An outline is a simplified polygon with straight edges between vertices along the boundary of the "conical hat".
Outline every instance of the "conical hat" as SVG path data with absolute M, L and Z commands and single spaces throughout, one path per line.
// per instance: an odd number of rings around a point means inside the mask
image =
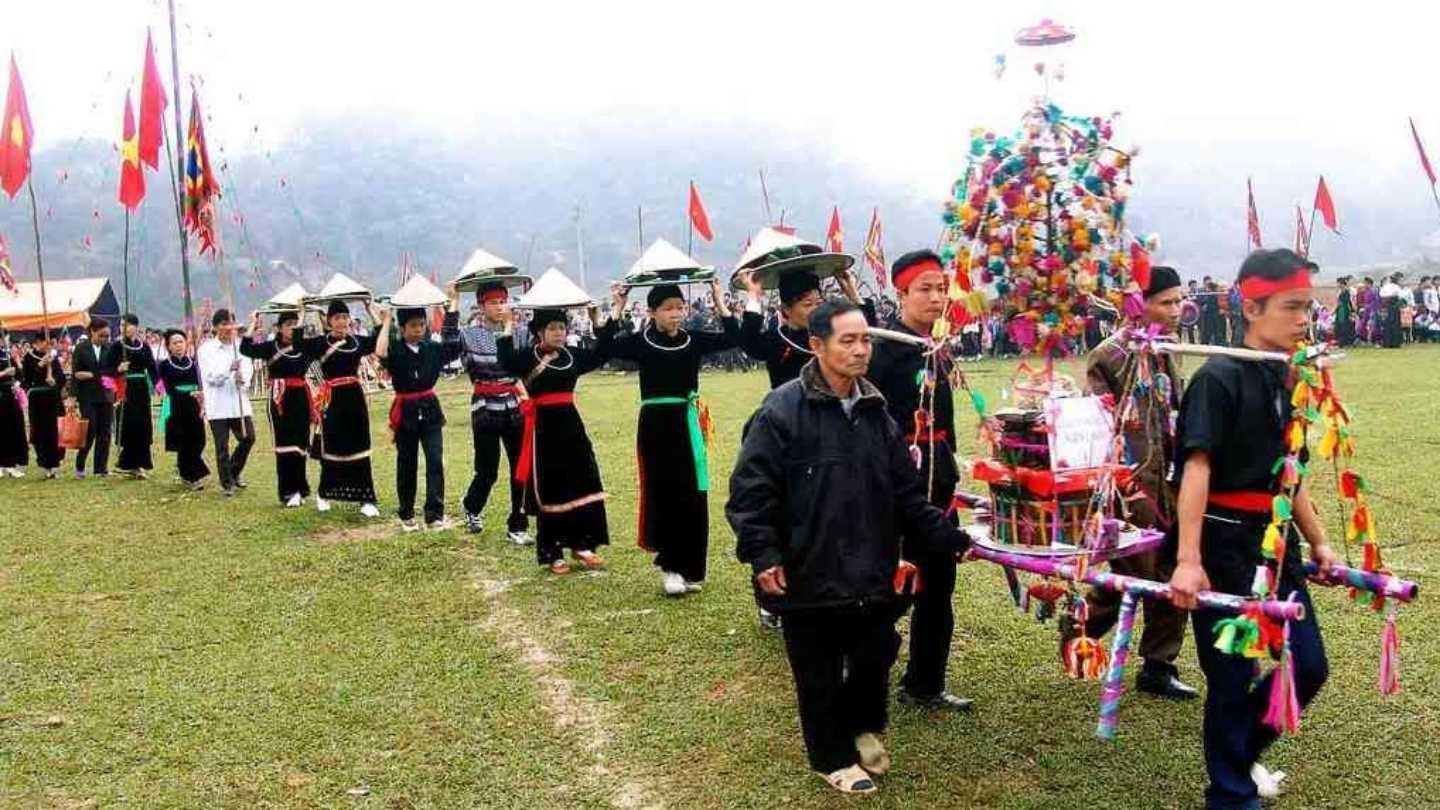
M 481 249 L 476 249 L 467 260 L 454 280 L 455 287 L 462 291 L 471 291 L 479 287 L 484 280 L 503 280 L 496 278 L 500 276 L 522 278 L 528 282 L 528 277 L 517 276 L 519 268 L 509 261 Z M 507 277 L 504 281 L 508 286 L 513 286 Z
M 369 300 L 373 297 L 371 292 L 362 285 L 342 273 L 335 273 L 317 294 L 310 297 L 310 301 L 348 300 Z
M 772 228 L 763 228 L 755 236 L 737 264 L 731 283 L 732 290 L 746 290 L 742 274 L 748 270 L 758 279 L 765 290 L 778 288 L 780 275 L 793 272 L 809 272 L 823 279 L 854 266 L 854 258 L 846 254 L 826 252 L 821 246 L 778 231 Z
M 513 304 L 514 307 L 534 309 L 551 308 L 572 308 L 593 306 L 594 300 L 557 268 L 549 268 L 534 285 Z
M 627 287 L 652 286 L 659 284 L 676 284 L 699 281 L 707 281 L 714 276 L 714 267 L 702 266 L 663 238 L 658 238 L 641 256 L 627 273 L 624 280 Z
M 419 273 L 413 275 L 404 285 L 391 296 L 390 305 L 397 308 L 412 308 L 447 305 L 449 299 L 448 295 Z
M 293 283 L 268 300 L 260 311 L 265 314 L 274 314 L 284 311 L 296 311 L 300 309 L 308 297 L 304 287 L 298 283 Z

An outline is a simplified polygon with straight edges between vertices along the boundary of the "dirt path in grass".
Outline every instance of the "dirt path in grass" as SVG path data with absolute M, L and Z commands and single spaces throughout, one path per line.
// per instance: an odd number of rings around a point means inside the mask
M 471 561 L 472 585 L 486 600 L 490 611 L 480 628 L 496 639 L 501 649 L 511 654 L 527 669 L 536 685 L 541 703 L 553 725 L 562 733 L 575 740 L 578 749 L 587 759 L 579 768 L 590 789 L 609 797 L 611 804 L 621 810 L 663 810 L 665 804 L 659 798 L 660 791 L 647 779 L 610 759 L 613 730 L 620 722 L 609 707 L 584 696 L 564 673 L 562 662 L 526 629 L 537 620 L 532 616 L 526 618 L 506 599 L 506 593 L 519 580 L 505 579 L 489 561 L 467 550 L 465 556 Z

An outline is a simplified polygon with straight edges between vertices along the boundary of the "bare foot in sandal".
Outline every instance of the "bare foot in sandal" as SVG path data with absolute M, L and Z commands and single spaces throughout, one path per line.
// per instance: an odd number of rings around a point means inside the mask
M 860 758 L 860 766 L 869 773 L 875 776 L 882 776 L 887 773 L 891 766 L 891 757 L 877 736 L 869 731 L 856 736 L 856 748 Z
M 570 566 L 562 559 L 553 561 L 548 567 L 550 572 L 556 575 L 565 575 L 571 572 Z
M 823 776 L 827 783 L 841 793 L 850 794 L 865 794 L 872 793 L 877 789 L 869 774 L 858 765 L 852 765 Z
M 588 570 L 597 570 L 605 568 L 605 560 L 592 551 L 585 550 L 574 552 L 574 558 L 584 567 Z

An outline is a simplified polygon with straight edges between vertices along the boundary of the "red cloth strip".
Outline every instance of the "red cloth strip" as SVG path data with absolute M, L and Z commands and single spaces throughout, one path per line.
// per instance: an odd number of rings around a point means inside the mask
M 1208 503 L 1212 505 L 1235 510 L 1263 514 L 1270 514 L 1274 497 L 1273 493 L 1258 491 L 1233 491 L 1231 492 L 1211 492 L 1208 497 Z
M 553 392 L 532 397 L 521 402 L 521 411 L 524 419 L 522 447 L 520 456 L 516 465 L 515 480 L 523 484 L 528 484 L 532 472 L 535 434 L 537 424 L 537 408 L 561 405 L 574 405 L 574 392 Z
M 1254 277 L 1248 278 L 1240 282 L 1239 286 L 1242 297 L 1248 300 L 1262 300 L 1281 292 L 1300 289 L 1310 289 L 1312 286 L 1309 269 L 1303 266 L 1298 268 L 1289 276 L 1276 280 L 1272 280 Z
M 492 397 L 508 395 L 519 396 L 520 392 L 518 385 L 511 383 L 474 382 L 472 392 L 473 396 Z
M 949 438 L 948 430 L 931 430 L 929 431 L 921 431 L 907 435 L 906 440 L 911 444 L 927 444 L 932 441 L 936 443 L 948 442 Z
M 392 432 L 398 430 L 401 421 L 403 402 L 418 401 L 436 396 L 433 388 L 428 390 L 409 392 L 395 392 L 389 415 L 389 424 Z

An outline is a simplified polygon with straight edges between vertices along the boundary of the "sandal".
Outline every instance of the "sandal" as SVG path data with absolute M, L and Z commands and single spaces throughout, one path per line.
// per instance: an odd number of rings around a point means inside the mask
M 875 776 L 882 776 L 888 772 L 891 766 L 891 756 L 874 733 L 867 732 L 856 736 L 856 748 L 860 758 L 860 766 L 868 773 Z
M 605 568 L 605 560 L 592 551 L 577 551 L 572 555 L 582 566 L 588 570 L 597 570 Z
M 868 794 L 876 791 L 876 786 L 868 774 L 859 765 L 853 765 L 822 776 L 831 787 L 844 794 Z
M 551 573 L 557 575 L 565 575 L 571 572 L 571 568 L 562 558 L 549 564 L 548 568 Z

